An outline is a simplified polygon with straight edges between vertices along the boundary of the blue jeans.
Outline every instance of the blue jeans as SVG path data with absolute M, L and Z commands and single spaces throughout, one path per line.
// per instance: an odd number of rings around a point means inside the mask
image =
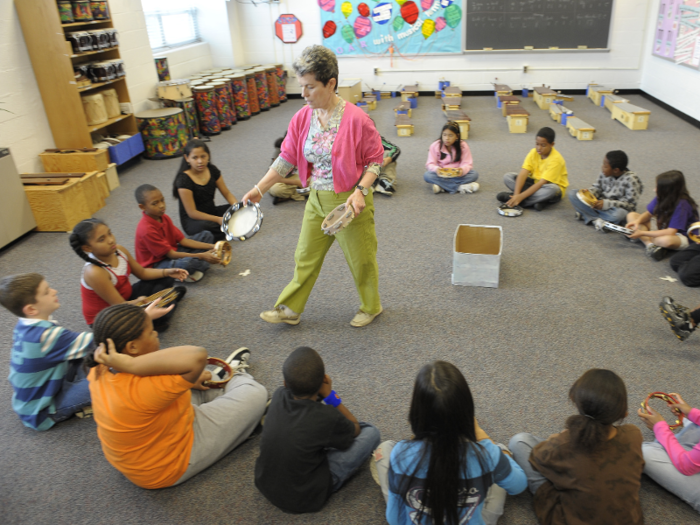
M 466 174 L 460 177 L 450 178 L 445 178 L 438 176 L 436 172 L 428 171 L 424 172 L 424 180 L 428 183 L 437 185 L 447 192 L 454 194 L 459 192 L 459 186 L 473 182 L 475 182 L 480 175 L 473 169 Z
M 569 191 L 569 199 L 575 210 L 581 213 L 584 219 L 585 224 L 588 224 L 598 218 L 616 224 L 624 225 L 627 215 L 629 211 L 622 208 L 611 208 L 607 210 L 600 210 L 594 209 L 583 203 L 577 196 L 576 191 Z
M 84 408 L 91 405 L 91 398 L 89 390 L 89 385 L 83 365 L 83 359 L 76 359 L 69 361 L 69 367 L 63 381 L 61 389 L 54 399 L 56 412 L 50 416 L 53 421 L 57 423 L 66 420 Z
M 191 274 L 197 271 L 204 272 L 210 268 L 210 263 L 198 258 L 187 257 L 178 259 L 165 259 L 154 264 L 153 268 L 181 268 L 186 270 Z M 190 237 L 191 240 L 210 244 L 214 244 L 214 236 L 209 230 L 204 230 Z M 182 246 L 178 246 L 177 252 L 192 253 L 201 253 L 207 251 L 203 249 L 186 248 Z
M 343 485 L 368 458 L 371 454 L 380 444 L 380 433 L 378 429 L 369 423 L 359 423 L 361 430 L 360 434 L 355 438 L 352 445 L 347 450 L 328 449 L 327 456 L 332 478 L 332 491 L 336 493 Z
M 537 203 L 555 203 L 561 200 L 562 196 L 562 190 L 558 185 L 551 183 L 546 183 L 533 194 L 521 202 L 519 206 L 526 207 L 530 207 Z M 504 175 L 504 184 L 513 192 L 518 174 L 519 173 L 511 172 Z
M 523 469 L 527 477 L 529 490 L 534 495 L 542 484 L 548 479 L 534 469 L 529 462 L 529 458 L 533 448 L 538 444 L 544 440 L 536 437 L 528 433 L 519 433 L 512 437 L 508 446 L 513 456 L 514 461 Z
M 642 449 L 645 464 L 643 472 L 667 490 L 685 501 L 692 506 L 695 511 L 700 512 L 700 472 L 690 476 L 686 476 L 677 470 L 663 446 L 655 440 L 654 442 L 643 442 Z M 690 450 L 700 442 L 700 427 L 686 419 L 686 426 L 675 436 L 685 450 Z

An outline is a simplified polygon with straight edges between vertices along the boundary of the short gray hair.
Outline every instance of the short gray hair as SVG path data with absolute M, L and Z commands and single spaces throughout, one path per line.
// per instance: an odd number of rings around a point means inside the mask
M 329 49 L 320 45 L 313 45 L 304 49 L 302 53 L 293 63 L 293 68 L 296 75 L 301 76 L 309 74 L 314 74 L 317 81 L 326 86 L 331 79 L 335 78 L 337 87 L 339 71 L 337 59 L 336 55 Z

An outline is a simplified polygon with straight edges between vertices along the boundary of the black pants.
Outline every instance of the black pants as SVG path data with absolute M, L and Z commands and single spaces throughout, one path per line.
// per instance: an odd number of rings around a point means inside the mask
M 225 240 L 225 235 L 221 230 L 221 226 L 217 223 L 212 221 L 194 220 L 185 216 L 181 222 L 184 230 L 190 237 L 204 231 L 210 231 L 214 236 L 214 242 Z M 215 213 L 211 214 L 222 217 L 229 208 L 229 204 L 216 206 Z
M 678 273 L 678 277 L 683 284 L 689 287 L 700 287 L 700 245 L 696 244 L 691 244 L 687 249 L 678 252 L 671 257 L 670 262 L 671 268 Z
M 136 281 L 132 286 L 132 294 L 129 300 L 133 300 L 143 296 L 147 297 L 163 290 L 174 286 L 176 280 L 171 277 L 165 277 L 157 279 Z M 156 330 L 163 331 L 163 326 L 167 325 L 172 317 L 177 307 L 177 304 L 168 314 L 153 321 L 154 327 Z

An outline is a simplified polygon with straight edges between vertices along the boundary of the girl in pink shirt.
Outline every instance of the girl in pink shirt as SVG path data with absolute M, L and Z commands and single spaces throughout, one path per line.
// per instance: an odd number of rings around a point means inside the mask
M 678 409 L 687 417 L 683 429 L 676 435 L 670 430 L 668 425 L 661 415 L 650 408 L 648 412 L 639 409 L 638 414 L 649 429 L 653 430 L 656 440 L 652 442 L 646 442 L 641 445 L 645 463 L 644 472 L 663 487 L 688 503 L 698 512 L 700 511 L 700 410 L 691 407 L 676 393 L 669 394 L 679 401 L 674 404 L 668 404 L 673 409 Z
M 460 139 L 460 130 L 458 124 L 449 120 L 442 128 L 441 137 L 430 146 L 424 179 L 428 183 L 432 185 L 433 192 L 437 194 L 442 192 L 467 194 L 476 192 L 479 188 L 479 184 L 475 182 L 479 175 L 473 168 L 473 161 L 471 153 L 466 141 Z M 461 169 L 461 174 L 455 174 L 446 170 L 450 168 L 456 168 Z

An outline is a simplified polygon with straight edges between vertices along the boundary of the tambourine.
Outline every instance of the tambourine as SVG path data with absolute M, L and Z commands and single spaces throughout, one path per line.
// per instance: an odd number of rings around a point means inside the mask
M 463 176 L 463 172 L 461 168 L 438 168 L 437 175 L 442 178 L 454 178 Z
M 263 221 L 263 214 L 258 203 L 253 203 L 250 199 L 247 203 L 239 202 L 231 206 L 224 215 L 221 226 L 221 231 L 225 233 L 227 241 L 233 240 L 244 241 L 251 238 L 259 231 Z
M 624 227 L 615 224 L 610 222 L 604 221 L 603 228 L 611 231 L 623 234 L 628 236 L 634 233 L 634 230 Z
M 346 227 L 354 219 L 355 215 L 354 209 L 351 205 L 346 209 L 346 203 L 343 203 L 330 212 L 324 220 L 321 227 L 326 235 L 334 235 Z
M 700 222 L 695 222 L 689 226 L 687 231 L 687 235 L 689 239 L 696 243 L 700 243 Z
M 498 213 L 503 216 L 510 217 L 517 217 L 523 215 L 523 208 L 519 206 L 510 207 L 505 203 L 498 207 Z
M 646 398 L 641 404 L 641 405 L 648 414 L 649 408 L 648 403 L 650 399 L 655 398 L 660 399 L 664 401 L 668 404 L 677 404 L 678 400 L 669 394 L 662 392 L 651 392 Z M 682 426 L 685 416 L 681 410 L 676 408 L 671 410 L 678 418 L 675 424 L 669 424 L 669 429 L 674 430 Z
M 222 388 L 230 381 L 234 374 L 230 364 L 223 360 L 215 357 L 208 357 L 207 362 L 208 365 L 213 365 L 218 367 L 225 372 L 224 378 L 213 379 L 218 376 L 212 373 L 212 379 L 208 381 L 205 381 L 201 384 L 210 388 Z
M 225 241 L 220 241 L 215 244 L 213 252 L 220 259 L 220 263 L 224 268 L 231 262 L 232 254 L 232 249 L 229 243 Z
M 596 203 L 598 199 L 596 198 L 590 190 L 586 189 L 580 189 L 576 194 L 579 200 L 591 208 Z
M 306 195 L 310 193 L 311 188 L 309 187 L 305 187 L 303 188 L 298 188 L 296 189 L 296 193 L 300 195 Z
M 171 287 L 160 291 L 152 295 L 137 303 L 137 306 L 141 306 L 144 307 L 149 305 L 157 299 L 162 298 L 162 299 L 158 306 L 164 308 L 172 302 L 177 300 L 179 293 L 174 289 L 176 288 Z

